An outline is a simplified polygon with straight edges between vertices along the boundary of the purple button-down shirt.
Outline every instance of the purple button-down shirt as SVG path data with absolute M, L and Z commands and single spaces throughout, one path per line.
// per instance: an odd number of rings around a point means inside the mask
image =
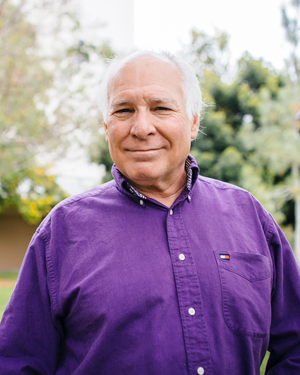
M 237 187 L 214 180 L 198 176 L 198 167 L 192 158 L 192 188 L 184 190 L 170 208 L 150 198 L 142 199 L 129 191 L 127 183 L 117 169 L 113 170 L 114 180 L 85 193 L 68 199 L 59 204 L 42 223 L 31 241 L 14 291 L 0 325 L 0 374 L 115 375 L 228 375 L 259 375 L 260 364 L 268 348 L 271 352 L 268 368 L 268 375 L 300 375 L 300 275 L 293 254 L 281 231 L 272 218 L 249 193 Z

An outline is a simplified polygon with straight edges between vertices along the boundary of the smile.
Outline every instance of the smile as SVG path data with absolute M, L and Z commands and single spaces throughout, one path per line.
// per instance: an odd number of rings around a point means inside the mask
M 141 149 L 126 149 L 126 151 L 135 152 L 150 152 L 157 151 L 163 148 L 164 147 L 155 147 L 157 148 Z
M 155 148 L 157 149 L 153 149 L 141 150 L 130 150 L 128 151 L 135 152 L 151 152 L 160 150 L 160 148 Z
M 161 153 L 159 152 L 163 149 L 161 148 L 153 148 L 149 149 L 128 149 L 126 150 L 133 159 L 140 160 L 149 160 L 155 158 L 157 158 Z

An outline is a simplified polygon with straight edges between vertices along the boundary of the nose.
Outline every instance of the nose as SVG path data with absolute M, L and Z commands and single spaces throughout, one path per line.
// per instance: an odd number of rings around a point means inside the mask
M 146 110 L 141 110 L 136 112 L 134 118 L 133 116 L 132 121 L 131 134 L 136 137 L 143 140 L 147 138 L 149 135 L 153 135 L 156 133 L 156 129 L 153 123 L 153 119 L 151 119 L 151 114 Z

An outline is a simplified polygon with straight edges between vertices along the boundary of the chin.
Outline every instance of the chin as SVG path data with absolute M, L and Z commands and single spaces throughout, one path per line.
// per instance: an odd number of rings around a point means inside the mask
M 148 171 L 136 171 L 137 173 L 132 174 L 128 175 L 128 179 L 129 179 L 133 182 L 140 185 L 148 185 L 148 183 L 154 180 L 156 180 L 160 177 L 158 175 L 153 173 L 149 173 Z

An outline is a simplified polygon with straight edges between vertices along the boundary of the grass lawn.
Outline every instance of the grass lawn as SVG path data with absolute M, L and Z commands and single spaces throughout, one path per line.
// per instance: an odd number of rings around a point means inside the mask
M 18 272 L 0 272 L 0 280 L 7 280 L 16 281 L 18 274 Z
M 267 352 L 261 366 L 260 371 L 260 375 L 264 375 L 265 368 L 269 357 L 269 354 L 271 353 Z
M 13 285 L 17 278 L 18 274 L 19 273 L 11 273 L 5 272 L 7 273 L 0 273 L 0 320 L 1 320 L 4 310 L 12 293 L 14 287 Z
M 0 290 L 0 319 L 1 319 L 6 306 L 8 302 L 10 297 L 13 290 L 13 287 L 1 287 Z

